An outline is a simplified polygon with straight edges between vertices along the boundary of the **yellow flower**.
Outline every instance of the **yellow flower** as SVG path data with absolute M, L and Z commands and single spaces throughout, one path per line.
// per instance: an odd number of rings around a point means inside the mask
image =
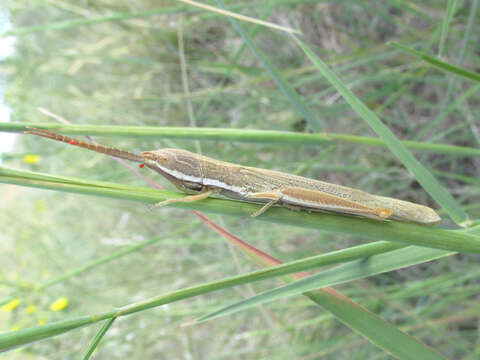
M 41 157 L 38 155 L 32 154 L 28 154 L 23 157 L 23 161 L 28 164 L 34 164 L 40 161 Z
M 42 325 L 46 323 L 46 319 L 44 318 L 39 318 L 37 322 L 37 325 Z
M 28 305 L 25 310 L 27 314 L 31 314 L 35 312 L 36 311 L 36 307 L 33 305 Z
M 51 311 L 60 311 L 67 307 L 69 302 L 67 298 L 63 297 L 62 297 L 51 303 L 49 308 L 50 308 Z
M 9 312 L 17 308 L 20 303 L 20 299 L 16 298 L 14 298 L 9 302 L 3 305 L 2 307 L 2 311 L 5 312 Z
M 19 325 L 16 325 L 12 326 L 10 330 L 12 331 L 16 331 L 20 329 L 20 326 Z

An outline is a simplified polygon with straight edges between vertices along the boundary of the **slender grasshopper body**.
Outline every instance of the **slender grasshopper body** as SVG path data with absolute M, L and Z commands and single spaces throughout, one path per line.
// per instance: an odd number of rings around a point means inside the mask
M 258 216 L 273 205 L 281 205 L 292 208 L 317 211 L 332 212 L 361 216 L 380 220 L 391 219 L 429 225 L 437 224 L 441 219 L 433 209 L 425 206 L 392 198 L 373 195 L 363 191 L 347 187 L 271 170 L 244 166 L 218 160 L 184 150 L 168 148 L 143 152 L 139 155 L 120 150 L 86 142 L 44 130 L 31 128 L 27 133 L 52 139 L 116 157 L 141 163 L 154 170 L 171 182 L 181 191 L 191 195 L 184 198 L 167 200 L 158 205 L 163 205 L 180 201 L 187 202 L 200 200 L 213 195 L 218 195 L 233 199 L 266 204 L 252 216 Z

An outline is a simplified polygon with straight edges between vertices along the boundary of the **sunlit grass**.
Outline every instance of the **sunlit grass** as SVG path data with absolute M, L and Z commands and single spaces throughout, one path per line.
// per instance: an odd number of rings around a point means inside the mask
M 34 4 L 11 3 L 12 33 L 18 34 L 16 56 L 3 64 L 9 78 L 6 95 L 15 123 L 59 123 L 36 108 L 44 108 L 72 123 L 71 134 L 90 134 L 103 143 L 135 152 L 169 146 L 195 150 L 194 140 L 200 140 L 203 154 L 223 160 L 295 173 L 439 208 L 418 182 L 310 61 L 288 34 L 241 21 L 242 34 L 223 16 L 175 2 L 167 4 L 99 2 L 94 3 L 38 2 Z M 157 358 L 162 353 L 174 358 L 292 358 L 389 359 L 389 355 L 306 298 L 298 296 L 223 318 L 191 326 L 193 320 L 231 304 L 281 285 L 278 279 L 265 280 L 156 307 L 113 322 L 118 307 L 257 270 L 257 266 L 183 209 L 166 208 L 151 212 L 140 202 L 125 201 L 130 187 L 146 188 L 145 182 L 103 155 L 22 135 L 14 152 L 4 158 L 4 167 L 51 174 L 52 189 L 71 186 L 54 179 L 56 175 L 80 178 L 86 191 L 102 181 L 118 184 L 118 198 L 109 199 L 2 184 L 0 275 L 0 333 L 88 318 L 81 316 L 108 313 L 111 320 L 100 327 L 89 326 L 22 349 L 34 355 L 56 358 L 87 356 L 94 350 L 98 358 Z M 473 16 L 479 1 L 438 3 L 391 2 L 387 4 L 310 2 L 297 0 L 223 3 L 229 11 L 302 31 L 302 40 L 425 166 L 475 224 L 480 217 L 478 94 L 475 73 L 478 60 L 473 34 L 480 30 Z M 468 254 L 468 239 L 475 239 L 477 228 L 460 233 L 444 211 L 442 225 L 414 234 L 416 227 L 400 223 L 393 234 L 369 221 L 275 209 L 263 219 L 248 218 L 256 206 L 210 199 L 196 209 L 213 210 L 208 216 L 237 236 L 286 263 L 316 255 L 335 256 L 334 250 L 353 251 L 373 239 L 394 240 L 388 246 L 402 246 L 408 233 L 412 244 L 428 245 L 428 233 L 433 242 L 464 253 L 334 287 L 396 327 L 432 347 L 446 358 L 477 358 L 477 256 Z M 179 49 L 180 25 L 189 91 L 184 94 Z M 186 98 L 193 107 L 196 123 L 200 128 L 225 128 L 225 132 L 191 129 Z M 15 182 L 40 187 L 40 180 L 20 171 Z M 179 196 L 163 178 L 143 172 L 165 187 L 167 196 Z M 133 128 L 102 128 L 98 125 L 119 125 Z M 465 77 L 444 72 L 445 67 Z M 204 2 L 219 8 L 219 2 Z M 388 46 L 390 40 L 402 46 Z

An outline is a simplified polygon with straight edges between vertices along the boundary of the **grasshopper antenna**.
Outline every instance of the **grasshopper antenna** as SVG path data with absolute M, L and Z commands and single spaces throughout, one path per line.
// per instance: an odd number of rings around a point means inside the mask
M 63 142 L 93 151 L 105 154 L 110 156 L 127 160 L 137 162 L 143 163 L 145 161 L 143 157 L 139 155 L 122 150 L 110 147 L 95 144 L 81 140 L 58 134 L 54 132 L 42 129 L 35 128 L 31 127 L 26 128 L 30 130 L 23 133 L 39 136 L 57 141 Z

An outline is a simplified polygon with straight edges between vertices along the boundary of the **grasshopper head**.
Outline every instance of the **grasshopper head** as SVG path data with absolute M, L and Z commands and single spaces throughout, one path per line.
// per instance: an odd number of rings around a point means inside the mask
M 181 149 L 171 149 L 167 148 L 151 151 L 142 152 L 141 155 L 143 158 L 146 165 L 164 176 L 173 182 L 183 191 L 195 192 L 203 190 L 203 176 L 197 154 Z

